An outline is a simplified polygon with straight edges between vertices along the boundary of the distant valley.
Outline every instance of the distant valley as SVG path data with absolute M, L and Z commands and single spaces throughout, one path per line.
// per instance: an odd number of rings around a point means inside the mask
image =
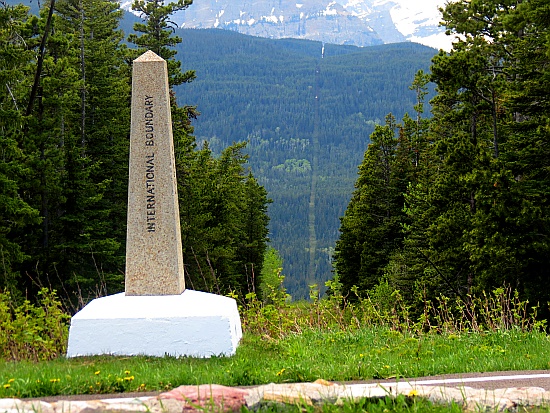
M 427 70 L 436 50 L 413 43 L 392 44 L 361 48 L 353 46 L 337 46 L 313 41 L 290 39 L 273 40 L 213 29 L 177 31 L 183 39 L 177 50 L 184 70 L 196 70 L 197 80 L 175 89 L 180 104 L 197 105 L 201 115 L 194 123 L 197 141 L 207 141 L 215 152 L 236 141 L 247 141 L 252 171 L 273 199 L 269 212 L 271 217 L 270 236 L 272 245 L 279 250 L 284 260 L 285 284 L 294 298 L 307 297 L 309 284 L 316 283 L 321 286 L 332 276 L 330 260 L 335 241 L 338 237 L 339 219 L 343 214 L 352 193 L 357 171 L 375 124 L 383 122 L 386 115 L 391 112 L 399 120 L 407 112 L 412 113 L 415 96 L 408 88 L 417 70 Z

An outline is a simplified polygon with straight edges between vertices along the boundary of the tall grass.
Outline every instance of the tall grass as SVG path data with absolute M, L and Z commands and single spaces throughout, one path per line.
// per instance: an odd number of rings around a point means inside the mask
M 373 327 L 385 327 L 391 330 L 413 334 L 437 333 L 444 334 L 491 332 L 513 330 L 525 332 L 546 330 L 547 320 L 537 320 L 538 306 L 529 306 L 529 302 L 520 300 L 517 292 L 508 287 L 497 288 L 489 294 L 483 292 L 480 296 L 467 295 L 465 302 L 461 298 L 451 299 L 441 295 L 433 302 L 427 299 L 422 299 L 422 310 L 419 316 L 414 317 L 409 306 L 398 291 L 392 289 L 387 282 L 382 282 L 365 297 L 357 295 L 352 302 L 341 294 L 341 287 L 337 279 L 327 283 L 333 294 L 320 300 L 316 286 L 312 286 L 310 296 L 312 301 L 293 303 L 287 300 L 284 294 L 278 294 L 268 297 L 267 303 L 258 299 L 254 293 L 248 294 L 240 306 L 244 330 L 250 333 L 273 339 L 284 337 L 289 334 L 299 334 L 308 329 L 327 331 L 353 331 L 359 329 Z

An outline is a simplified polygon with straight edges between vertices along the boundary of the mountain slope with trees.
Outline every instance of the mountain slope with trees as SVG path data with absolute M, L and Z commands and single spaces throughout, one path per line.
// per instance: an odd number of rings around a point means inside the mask
M 319 42 L 290 39 L 273 40 L 253 37 L 216 29 L 200 30 L 177 30 L 183 40 L 178 50 L 183 67 L 196 69 L 197 79 L 177 93 L 181 102 L 194 105 L 201 114 L 193 123 L 198 142 L 207 141 L 210 149 L 217 153 L 233 142 L 246 141 L 250 166 L 259 183 L 266 188 L 273 203 L 269 206 L 271 243 L 280 253 L 284 261 L 285 285 L 294 298 L 309 297 L 308 284 L 322 284 L 331 277 L 331 260 L 334 244 L 338 234 L 339 221 L 351 196 L 357 166 L 376 124 L 383 124 L 388 111 L 399 118 L 412 111 L 416 101 L 415 92 L 408 89 L 418 69 L 427 70 L 436 50 L 421 45 L 406 43 L 363 48 L 325 44 Z

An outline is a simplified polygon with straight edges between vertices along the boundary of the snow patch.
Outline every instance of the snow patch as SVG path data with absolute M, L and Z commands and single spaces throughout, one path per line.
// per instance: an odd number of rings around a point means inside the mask
M 278 23 L 278 20 L 276 16 L 265 16 L 262 18 L 266 20 L 265 21 L 273 23 Z
M 248 20 L 247 23 L 250 27 L 251 26 L 255 23 L 255 19 L 253 18 L 252 18 Z
M 301 3 L 296 3 L 296 8 L 300 9 L 301 8 L 303 7 L 303 4 Z
M 337 15 L 338 13 L 336 9 L 332 9 L 331 7 L 337 4 L 335 3 L 337 2 L 333 1 L 327 5 L 325 10 L 321 13 L 326 16 L 331 15 Z

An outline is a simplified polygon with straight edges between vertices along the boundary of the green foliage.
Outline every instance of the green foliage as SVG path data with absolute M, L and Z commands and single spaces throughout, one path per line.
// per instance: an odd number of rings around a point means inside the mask
M 243 320 L 243 330 L 252 334 L 273 339 L 278 339 L 310 330 L 331 331 L 353 331 L 365 327 L 374 328 L 383 327 L 395 331 L 415 335 L 421 335 L 425 333 L 448 334 L 478 333 L 516 330 L 521 332 L 546 331 L 546 320 L 538 320 L 540 306 L 530 306 L 529 301 L 520 299 L 519 293 L 508 287 L 497 288 L 489 294 L 483 292 L 479 295 L 467 295 L 466 300 L 453 299 L 441 294 L 433 299 L 427 298 L 425 290 L 417 290 L 416 295 L 417 304 L 423 310 L 418 313 L 412 310 L 415 305 L 408 302 L 400 291 L 394 289 L 387 280 L 382 280 L 365 294 L 359 295 L 358 288 L 354 286 L 350 291 L 356 295 L 352 300 L 342 294 L 344 285 L 336 277 L 326 284 L 329 292 L 325 298 L 319 298 L 317 287 L 312 285 L 312 302 L 289 302 L 284 295 L 273 296 L 269 302 L 263 304 L 254 293 L 249 294 L 239 307 Z
M 287 301 L 291 297 L 286 293 L 286 289 L 283 284 L 285 277 L 282 273 L 283 267 L 283 261 L 277 250 L 272 247 L 268 247 L 264 254 L 262 270 L 260 275 L 261 279 L 259 291 L 263 302 L 273 304 L 277 303 L 281 304 Z
M 392 253 L 400 247 L 402 242 L 401 225 L 404 220 L 402 208 L 404 200 L 403 195 L 407 181 L 404 157 L 408 148 L 403 141 L 399 141 L 395 132 L 396 126 L 394 116 L 388 115 L 385 126 L 377 126 L 370 137 L 371 141 L 359 170 L 359 176 L 355 185 L 356 189 L 341 221 L 340 238 L 335 245 L 334 266 L 344 287 L 344 292 L 349 293 L 354 285 L 361 291 L 365 291 L 373 287 L 383 275 L 383 271 Z
M 415 316 L 423 312 L 421 303 L 415 300 L 415 291 L 421 290 L 427 299 L 432 300 L 442 294 L 467 304 L 472 293 L 492 290 L 502 285 L 510 285 L 519 292 L 519 299 L 539 303 L 547 302 L 550 294 L 545 281 L 549 276 L 547 258 L 550 252 L 548 149 L 549 145 L 547 99 L 541 99 L 543 89 L 548 87 L 548 7 L 538 1 L 506 3 L 496 0 L 450 2 L 443 10 L 443 19 L 449 31 L 461 35 L 450 53 L 441 51 L 432 61 L 430 80 L 436 85 L 436 95 L 431 101 L 433 118 L 422 120 L 424 90 L 428 77 L 420 71 L 411 87 L 417 93 L 416 120 L 404 116 L 401 136 L 404 152 L 400 176 L 404 180 L 390 183 L 387 194 L 396 191 L 402 198 L 404 207 L 397 220 L 402 232 L 393 237 L 386 235 L 368 242 L 361 238 L 384 228 L 381 224 L 371 224 L 371 207 L 384 198 L 373 191 L 380 186 L 370 181 L 361 191 L 366 198 L 360 203 L 355 194 L 343 218 L 335 265 L 344 285 L 357 285 L 359 294 L 364 294 L 372 285 L 372 281 L 386 277 L 391 285 L 400 290 Z M 396 238 L 398 244 L 391 252 L 379 243 Z M 385 258 L 383 263 L 372 262 L 379 252 Z M 541 318 L 548 316 L 548 308 L 541 307 Z
M 423 412 L 427 413 L 432 412 L 444 412 L 448 413 L 452 412 L 459 413 L 463 411 L 461 406 L 455 403 L 448 405 L 433 404 L 429 401 L 423 398 L 407 397 L 403 395 L 398 395 L 397 397 L 373 398 L 374 399 L 347 400 L 336 403 L 326 403 L 319 405 L 311 405 L 307 403 L 297 402 L 293 404 L 287 404 L 267 402 L 261 404 L 255 411 L 263 413 L 343 413 L 361 413 L 365 412 L 374 413 L 402 413 Z M 249 408 L 244 408 L 243 412 L 250 412 Z
M 61 304 L 55 292 L 43 289 L 38 292 L 38 304 L 34 305 L 26 299 L 18 306 L 9 292 L 0 293 L 0 359 L 10 361 L 20 361 L 25 360 L 38 361 L 49 360 L 60 357 L 65 354 L 68 335 L 68 321 L 70 317 L 62 310 Z

